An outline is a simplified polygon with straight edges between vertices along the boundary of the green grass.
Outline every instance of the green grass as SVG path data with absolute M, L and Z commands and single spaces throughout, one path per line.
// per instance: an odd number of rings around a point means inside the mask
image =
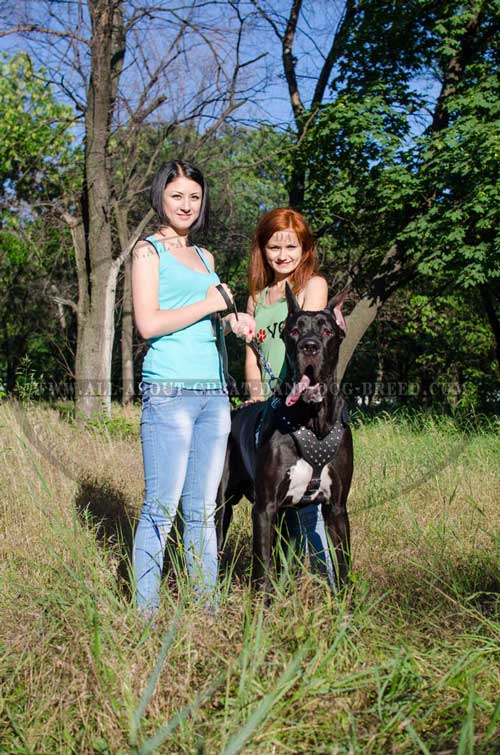
M 269 609 L 249 593 L 247 577 L 251 545 L 249 505 L 239 505 L 230 534 L 231 558 L 224 579 L 221 609 L 215 616 L 199 612 L 183 572 L 165 578 L 158 627 L 153 631 L 141 625 L 130 603 L 127 566 L 134 521 L 140 508 L 143 487 L 137 410 L 110 423 L 94 423 L 82 428 L 64 419 L 57 410 L 0 405 L 0 677 L 0 753 L 51 753 L 158 753 L 199 755 L 372 754 L 492 755 L 500 750 L 499 592 L 500 582 L 500 445 L 498 424 L 460 425 L 449 418 L 422 416 L 355 421 L 355 475 L 349 501 L 353 555 L 352 583 L 344 595 L 332 596 L 324 582 L 307 571 L 276 584 L 276 598 Z

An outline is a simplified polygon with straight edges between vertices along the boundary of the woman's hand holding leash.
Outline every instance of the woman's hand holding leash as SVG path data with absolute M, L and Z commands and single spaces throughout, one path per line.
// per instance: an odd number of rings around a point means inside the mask
M 253 317 L 247 313 L 239 312 L 237 315 L 232 313 L 228 315 L 224 319 L 228 324 L 232 332 L 237 336 L 245 339 L 246 343 L 249 343 L 253 340 L 255 332 L 255 321 Z
M 237 311 L 233 296 L 227 284 L 219 284 L 209 288 L 207 294 L 207 299 L 212 289 L 216 289 L 221 299 L 224 301 L 225 307 L 220 307 L 215 311 L 221 311 L 221 309 L 232 309 L 234 312 L 228 315 L 224 318 L 224 333 L 229 329 L 237 336 L 245 339 L 248 344 L 252 341 L 255 333 L 255 322 L 254 317 L 246 313 L 240 313 Z
M 233 308 L 234 304 L 232 292 L 227 284 L 222 283 L 213 285 L 208 288 L 206 293 L 205 300 L 210 309 L 209 310 L 210 313 L 219 312 L 223 311 L 229 308 Z

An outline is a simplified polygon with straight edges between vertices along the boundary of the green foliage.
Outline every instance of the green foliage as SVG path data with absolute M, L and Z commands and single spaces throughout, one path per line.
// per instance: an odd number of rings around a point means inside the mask
M 453 276 L 456 284 L 467 289 L 500 277 L 500 249 L 498 197 L 500 193 L 499 161 L 500 157 L 500 89 L 497 72 L 477 71 L 474 87 L 465 87 L 450 100 L 449 107 L 452 119 L 449 125 L 424 147 L 422 175 L 427 185 L 436 187 L 437 197 L 426 216 L 425 225 L 421 222 L 418 229 L 425 251 L 419 261 L 419 269 L 423 274 Z
M 416 194 L 417 178 L 403 163 L 403 150 L 409 127 L 408 116 L 397 113 L 387 104 L 382 93 L 370 92 L 363 97 L 356 95 L 341 95 L 332 103 L 321 108 L 311 129 L 304 140 L 304 154 L 308 180 L 305 202 L 307 215 L 321 233 L 329 235 L 335 250 L 343 256 L 355 250 L 378 261 L 399 228 L 408 204 Z
M 497 368 L 490 329 L 485 319 L 481 301 L 476 290 L 446 291 L 431 282 L 420 285 L 415 281 L 412 291 L 401 290 L 392 297 L 358 348 L 347 372 L 345 388 L 352 406 L 361 401 L 355 397 L 365 396 L 364 405 L 369 412 L 394 411 L 401 408 L 412 409 L 426 407 L 435 411 L 445 411 L 455 414 L 466 414 L 471 411 L 494 414 L 498 411 L 500 396 L 498 388 Z
M 398 316 L 382 314 L 383 328 L 367 334 L 348 373 L 358 382 L 375 379 L 380 348 L 386 352 L 378 373 L 397 380 L 468 384 L 469 388 L 459 400 L 479 405 L 486 395 L 496 393 L 489 376 L 499 372 L 494 357 L 494 337 L 478 295 L 478 286 L 487 283 L 493 295 L 499 291 L 500 267 L 499 217 L 500 85 L 498 77 L 500 8 L 498 2 L 462 3 L 420 0 L 397 3 L 368 1 L 361 3 L 348 29 L 332 82 L 332 101 L 305 115 L 309 125 L 297 151 L 292 154 L 293 165 L 304 169 L 307 181 L 303 209 L 323 238 L 323 269 L 330 281 L 340 282 L 339 268 L 355 266 L 354 290 L 361 295 L 370 285 L 389 249 L 397 243 L 407 270 L 407 292 L 400 295 Z M 426 314 L 434 326 L 425 327 Z M 447 75 L 447 87 L 441 85 Z
M 71 128 L 74 122 L 71 107 L 57 103 L 49 85 L 44 81 L 44 70 L 36 70 L 27 53 L 20 53 L 9 59 L 5 54 L 0 60 L 0 98 L 2 102 L 2 139 L 0 145 L 0 239 L 1 243 L 0 264 L 0 316 L 3 326 L 0 336 L 0 379 L 13 391 L 22 356 L 29 358 L 34 375 L 44 373 L 57 382 L 64 378 L 72 358 L 71 353 L 75 327 L 73 310 L 56 303 L 57 299 L 74 299 L 75 290 L 72 257 L 67 253 L 71 246 L 69 232 L 56 209 L 70 204 L 79 187 L 78 172 L 81 151 L 75 147 Z
M 421 82 L 432 79 L 432 66 L 445 68 L 461 39 L 475 9 L 443 3 L 439 12 L 428 3 L 400 3 L 387 23 L 388 3 L 365 3 L 352 28 L 340 71 L 334 82 L 335 100 L 319 109 L 303 141 L 299 159 L 307 170 L 308 178 L 305 207 L 318 228 L 334 237 L 334 249 L 344 257 L 354 255 L 366 263 L 365 271 L 369 276 L 391 244 L 397 240 L 408 249 L 408 259 L 423 275 L 452 274 L 454 283 L 464 287 L 473 286 L 500 275 L 498 216 L 500 133 L 500 87 L 495 62 L 499 54 L 498 38 L 491 29 L 500 19 L 498 8 L 488 3 L 462 76 L 445 99 L 446 126 L 435 131 L 428 126 L 417 130 L 415 116 L 425 120 L 423 108 L 436 107 L 436 90 L 427 96 Z M 388 53 L 388 39 L 398 46 Z M 387 33 L 374 33 L 377 26 Z
M 23 357 L 28 357 L 35 375 L 45 374 L 50 381 L 56 383 L 66 380 L 70 362 L 75 323 L 73 309 L 66 307 L 62 308 L 56 303 L 57 295 L 72 298 L 74 292 L 72 259 L 67 250 L 71 243 L 67 229 L 56 226 L 49 215 L 44 222 L 34 219 L 25 223 L 22 232 L 0 231 L 0 318 L 3 324 L 0 334 L 0 381 L 4 382 L 9 391 L 14 390 L 18 371 Z
M 212 205 L 211 226 L 205 242 L 207 247 L 214 251 L 218 272 L 242 300 L 240 306 L 246 306 L 247 286 L 246 276 L 253 230 L 261 214 L 274 207 L 287 206 L 287 196 L 284 185 L 284 156 L 290 145 L 286 137 L 267 127 L 261 127 L 256 129 L 242 128 L 226 129 L 222 135 L 200 150 L 197 159 L 209 178 Z
M 1 193 L 4 200 L 16 204 L 22 200 L 30 204 L 36 201 L 47 201 L 60 195 L 62 177 L 76 161 L 70 129 L 74 122 L 71 107 L 56 102 L 49 86 L 44 82 L 43 70 L 36 71 L 28 54 L 19 53 L 10 59 L 4 53 L 0 61 L 0 99 L 2 103 L 2 139 L 0 143 L 0 169 Z
M 26 355 L 21 358 L 19 367 L 16 376 L 15 392 L 20 401 L 24 403 L 28 403 L 41 398 L 43 393 L 43 383 L 44 379 L 43 375 L 37 375 L 32 367 L 30 357 Z
M 139 439 L 139 427 L 138 422 L 117 413 L 110 416 L 104 415 L 95 417 L 86 421 L 86 426 L 90 429 L 96 430 L 98 434 L 115 439 Z

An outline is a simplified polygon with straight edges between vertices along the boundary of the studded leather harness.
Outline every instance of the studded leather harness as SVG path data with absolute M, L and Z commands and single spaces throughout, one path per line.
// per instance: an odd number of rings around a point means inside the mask
M 281 404 L 280 408 L 274 405 L 276 427 L 283 433 L 291 435 L 296 445 L 299 456 L 312 466 L 313 471 L 311 479 L 302 498 L 300 503 L 319 502 L 318 497 L 313 498 L 320 486 L 321 471 L 336 457 L 345 429 L 349 422 L 349 413 L 346 403 L 343 407 L 341 417 L 337 420 L 328 434 L 320 440 L 312 430 L 291 421 L 286 415 Z

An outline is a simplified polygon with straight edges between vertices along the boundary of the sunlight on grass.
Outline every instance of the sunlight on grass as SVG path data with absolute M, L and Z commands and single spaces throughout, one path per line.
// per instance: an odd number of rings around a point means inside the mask
M 275 601 L 267 609 L 249 593 L 248 580 L 251 537 L 250 506 L 243 502 L 236 508 L 222 578 L 222 604 L 216 616 L 204 612 L 195 602 L 180 560 L 165 576 L 157 627 L 141 624 L 130 602 L 130 546 L 143 492 L 137 410 L 110 422 L 78 427 L 62 411 L 0 404 L 0 571 L 1 645 L 0 751 L 8 753 L 157 753 L 221 755 L 341 754 L 492 753 L 499 749 L 500 543 L 499 535 L 500 449 L 498 426 L 467 427 L 445 417 L 386 418 L 354 423 L 355 473 L 349 504 L 354 565 L 350 587 L 338 596 L 306 569 L 277 581 Z M 179 549 L 173 543 L 169 551 L 176 562 Z

